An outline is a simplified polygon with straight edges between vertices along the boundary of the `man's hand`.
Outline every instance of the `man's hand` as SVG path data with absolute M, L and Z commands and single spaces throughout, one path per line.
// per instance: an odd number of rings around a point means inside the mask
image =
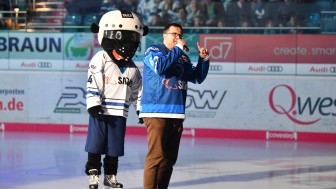
M 200 46 L 198 42 L 197 43 L 198 50 L 199 52 L 199 56 L 203 59 L 208 59 L 209 57 L 209 53 L 207 49 L 203 47 Z
M 177 39 L 177 43 L 181 45 L 182 46 L 187 46 L 187 44 L 185 40 L 181 39 Z
M 184 52 L 188 52 L 189 50 L 189 49 L 185 40 L 181 39 L 179 39 L 178 38 L 177 43 L 183 47 L 183 50 Z
M 139 124 L 143 124 L 144 123 L 143 118 L 139 118 L 138 124 L 139 122 Z M 136 111 L 136 112 L 139 117 L 139 111 Z

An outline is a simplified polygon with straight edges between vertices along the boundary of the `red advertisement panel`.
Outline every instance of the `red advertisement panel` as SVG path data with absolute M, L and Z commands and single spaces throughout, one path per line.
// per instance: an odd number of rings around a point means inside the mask
M 265 63 L 294 63 L 296 60 L 296 56 L 298 53 L 302 53 L 296 46 L 296 36 L 292 35 L 236 35 L 236 63 L 244 62 Z
M 298 46 L 302 47 L 307 48 L 307 54 L 299 55 L 297 59 L 297 63 L 331 63 L 336 64 L 336 35 L 299 35 L 298 38 Z
M 254 35 L 235 35 L 211 34 L 209 35 L 200 35 L 200 41 L 210 51 L 211 57 L 210 57 L 213 62 L 220 62 L 224 63 L 228 62 L 243 63 L 300 63 L 304 64 L 308 63 L 319 64 L 336 64 L 336 35 Z

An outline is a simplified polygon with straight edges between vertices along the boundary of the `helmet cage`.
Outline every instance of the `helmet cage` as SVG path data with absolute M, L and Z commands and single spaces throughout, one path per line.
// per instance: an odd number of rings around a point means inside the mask
M 105 30 L 103 34 L 103 38 L 105 38 L 117 40 L 121 43 L 126 42 L 140 43 L 141 37 L 139 33 L 134 31 L 122 30 Z

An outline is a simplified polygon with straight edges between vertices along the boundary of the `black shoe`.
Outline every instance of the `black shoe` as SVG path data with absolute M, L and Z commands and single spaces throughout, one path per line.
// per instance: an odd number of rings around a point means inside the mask
M 104 180 L 104 185 L 110 187 L 112 187 L 114 189 L 121 189 L 123 188 L 123 184 L 119 183 L 116 179 L 116 176 L 114 175 L 105 175 Z

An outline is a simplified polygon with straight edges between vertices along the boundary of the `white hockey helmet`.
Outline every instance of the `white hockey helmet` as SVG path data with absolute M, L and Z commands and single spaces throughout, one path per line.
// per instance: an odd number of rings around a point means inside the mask
M 123 30 L 132 31 L 136 32 L 140 34 L 140 39 L 148 33 L 148 27 L 143 25 L 137 15 L 133 13 L 128 11 L 118 10 L 114 10 L 106 13 L 101 17 L 99 24 L 98 36 L 98 40 L 99 44 L 101 44 L 104 37 L 109 38 L 114 37 L 111 31 L 118 30 Z

